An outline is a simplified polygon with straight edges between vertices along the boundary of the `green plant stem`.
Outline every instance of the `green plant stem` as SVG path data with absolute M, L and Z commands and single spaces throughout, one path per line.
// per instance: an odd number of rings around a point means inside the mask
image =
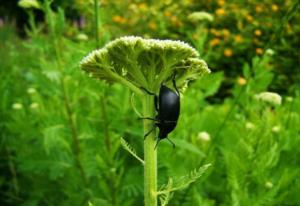
M 96 44 L 96 49 L 98 49 L 100 45 L 99 36 L 99 0 L 94 0 L 94 10 L 95 24 L 94 26 Z
M 157 150 L 155 149 L 156 139 L 155 131 L 152 131 L 144 141 L 144 163 L 145 161 L 144 170 L 144 196 L 145 206 L 157 206 L 157 197 L 156 193 L 157 187 Z M 153 97 L 149 95 L 146 95 L 142 97 L 143 99 L 142 104 L 143 102 L 143 113 L 144 117 L 153 117 L 155 114 Z M 153 121 L 145 120 L 143 121 L 144 125 L 144 133 L 146 133 L 152 129 L 154 124 Z

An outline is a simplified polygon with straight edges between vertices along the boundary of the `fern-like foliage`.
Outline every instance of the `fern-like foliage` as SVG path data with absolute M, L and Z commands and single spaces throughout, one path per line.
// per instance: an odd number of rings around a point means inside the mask
M 194 182 L 203 175 L 203 174 L 211 165 L 212 164 L 207 164 L 197 169 L 192 170 L 189 175 L 184 176 L 180 178 L 176 181 L 174 182 L 172 178 L 169 178 L 168 183 L 164 185 L 161 186 L 160 191 L 157 192 L 157 195 L 160 195 L 160 199 L 161 203 L 162 206 L 166 206 L 172 197 L 174 191 L 181 190 L 187 188 L 190 184 Z
M 144 165 L 144 160 L 141 159 L 137 154 L 134 148 L 132 148 L 132 146 L 122 138 L 120 139 L 121 143 L 121 144 L 125 150 L 126 150 L 139 161 Z

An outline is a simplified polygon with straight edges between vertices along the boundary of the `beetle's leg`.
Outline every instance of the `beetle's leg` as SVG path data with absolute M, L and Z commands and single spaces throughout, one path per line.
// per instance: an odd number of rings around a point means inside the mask
M 157 119 L 149 117 L 140 117 L 137 119 L 141 120 L 145 119 L 155 121 L 159 121 Z
M 147 90 L 146 88 L 142 87 L 139 88 L 143 90 L 150 95 L 152 95 L 156 96 L 156 94 Z
M 152 131 L 156 129 L 156 126 L 154 126 L 151 130 L 144 135 L 144 141 L 148 135 L 152 132 L 154 132 Z
M 173 142 L 167 137 L 166 139 L 173 145 L 173 148 L 175 148 L 175 143 Z
M 157 137 L 156 143 L 154 149 L 154 151 L 157 147 L 161 139 Z
M 176 78 L 176 73 L 175 71 L 172 79 L 173 86 L 178 94 L 179 98 L 180 96 L 180 94 L 176 85 L 175 76 Z

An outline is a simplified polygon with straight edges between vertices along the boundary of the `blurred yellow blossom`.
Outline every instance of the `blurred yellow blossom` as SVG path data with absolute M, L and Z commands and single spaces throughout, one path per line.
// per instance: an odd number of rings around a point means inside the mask
M 243 41 L 243 39 L 241 35 L 235 35 L 234 38 L 235 42 L 239 43 Z
M 222 16 L 225 15 L 225 10 L 221 8 L 217 9 L 215 12 L 218 16 Z
M 222 35 L 221 32 L 213 28 L 209 30 L 211 31 L 210 32 L 214 35 L 218 37 L 220 37 Z
M 218 0 L 218 2 L 217 2 L 219 6 L 223 6 L 225 4 L 225 0 Z
M 199 39 L 199 35 L 197 34 L 193 34 L 192 37 L 194 40 L 198 40 Z
M 140 3 L 139 5 L 138 3 L 138 8 L 142 11 L 146 11 L 148 8 L 147 4 L 145 3 Z
M 216 38 L 215 38 L 211 40 L 210 43 L 211 46 L 215 46 L 220 44 L 220 39 Z
M 172 15 L 173 14 L 169 11 L 164 11 L 164 16 L 167 17 L 171 17 Z
M 151 21 L 151 23 L 150 21 L 148 25 L 150 29 L 155 31 L 156 29 L 157 31 L 157 24 L 153 21 Z
M 224 51 L 224 56 L 226 57 L 230 57 L 234 54 L 233 53 L 232 49 L 228 48 L 227 47 Z
M 261 55 L 263 54 L 263 49 L 261 48 L 256 48 L 256 54 Z
M 273 12 L 274 11 L 275 12 L 279 10 L 279 8 L 276 4 L 272 4 L 271 8 Z
M 125 18 L 118 15 L 114 15 L 112 18 L 113 22 L 122 24 L 126 22 L 126 19 Z
M 261 36 L 262 35 L 262 31 L 258 29 L 257 28 L 254 32 L 255 35 L 257 36 Z
M 258 5 L 255 7 L 255 11 L 258 13 L 261 13 L 263 10 L 263 6 L 262 5 Z
M 222 32 L 224 36 L 224 37 L 228 37 L 230 35 L 230 31 L 227 29 L 223 29 Z
M 253 16 L 251 15 L 247 15 L 246 18 L 248 22 L 253 22 Z
M 237 81 L 239 85 L 244 85 L 248 82 L 247 81 L 245 78 L 241 77 L 239 77 Z
M 171 16 L 170 21 L 171 19 L 172 24 L 177 27 L 181 27 L 182 26 L 182 22 L 176 17 L 178 16 L 173 16 L 175 15 Z

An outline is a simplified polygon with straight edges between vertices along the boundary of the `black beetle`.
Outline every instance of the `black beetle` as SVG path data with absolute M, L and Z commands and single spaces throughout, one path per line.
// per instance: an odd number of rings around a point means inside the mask
M 177 88 L 175 80 L 175 74 L 172 80 L 173 84 L 173 85 L 176 91 L 177 92 L 175 92 L 169 88 L 162 84 L 161 84 L 159 93 L 158 97 L 155 93 L 150 92 L 144 88 L 141 88 L 146 92 L 151 95 L 154 95 L 154 99 L 155 107 L 157 114 L 155 118 L 145 117 L 139 119 L 145 119 L 152 120 L 156 122 L 153 128 L 143 136 L 146 138 L 157 126 L 159 129 L 159 133 L 155 147 L 156 148 L 160 140 L 164 139 L 166 138 L 175 148 L 175 144 L 167 137 L 169 133 L 173 131 L 175 129 L 180 113 L 180 94 Z

